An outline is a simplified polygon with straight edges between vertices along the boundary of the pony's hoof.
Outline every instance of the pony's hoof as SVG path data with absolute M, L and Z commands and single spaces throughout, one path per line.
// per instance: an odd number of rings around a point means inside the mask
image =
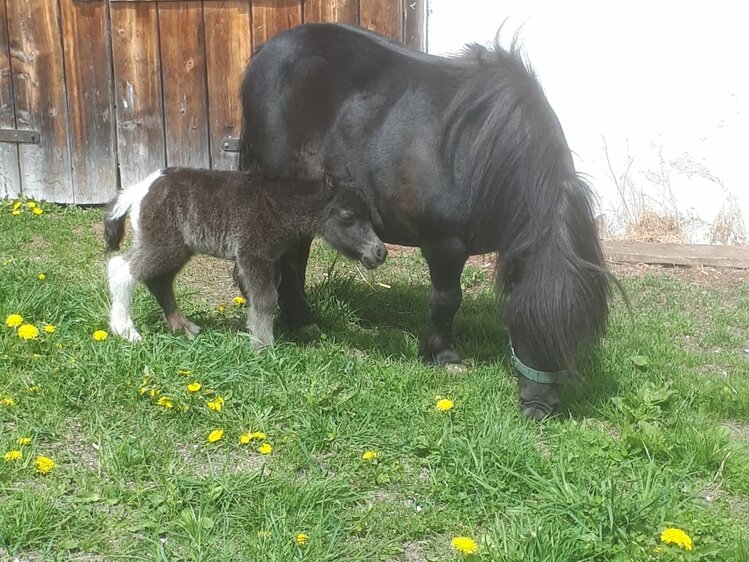
M 521 406 L 521 412 L 524 418 L 533 420 L 537 421 L 541 421 L 551 416 L 554 412 L 548 412 L 538 407 L 534 406 Z
M 313 342 L 320 340 L 322 333 L 319 327 L 315 324 L 309 324 L 298 329 L 293 332 L 293 337 L 298 341 L 302 343 L 306 343 Z
M 121 337 L 126 340 L 130 342 L 137 342 L 143 339 L 141 335 L 137 331 L 134 327 L 128 327 L 124 328 L 112 328 L 112 332 L 116 335 Z
M 443 366 L 449 374 L 463 374 L 467 372 L 469 368 L 465 364 L 461 363 L 449 363 Z

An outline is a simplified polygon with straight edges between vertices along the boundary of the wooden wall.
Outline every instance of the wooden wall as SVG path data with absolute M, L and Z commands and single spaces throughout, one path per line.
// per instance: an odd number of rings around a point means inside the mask
M 359 24 L 421 49 L 424 39 L 426 0 L 0 0 L 0 198 L 20 195 L 57 202 L 85 204 L 107 202 L 119 186 L 132 184 L 161 166 L 185 165 L 225 169 L 236 168 L 237 154 L 223 149 L 225 139 L 239 137 L 241 112 L 238 96 L 243 70 L 253 49 L 279 32 L 302 23 L 335 21 Z M 16 131 L 35 131 L 40 134 L 30 142 L 8 141 L 7 134 Z

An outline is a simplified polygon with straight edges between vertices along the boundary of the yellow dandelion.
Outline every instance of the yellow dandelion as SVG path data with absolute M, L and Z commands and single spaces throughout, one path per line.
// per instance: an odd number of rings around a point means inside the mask
M 42 474 L 46 474 L 55 468 L 56 464 L 53 460 L 47 457 L 43 456 L 38 456 L 34 463 L 35 469 Z
M 157 388 L 153 387 L 154 388 L 150 388 L 148 391 L 149 396 L 152 398 L 156 397 L 160 392 L 161 391 Z
M 295 538 L 297 545 L 302 546 L 306 545 L 309 542 L 310 536 L 304 533 L 298 533 Z
M 373 450 L 366 450 L 362 455 L 362 459 L 365 461 L 370 461 L 374 460 L 378 458 L 379 454 L 377 451 Z
M 222 429 L 217 429 L 212 431 L 211 431 L 207 438 L 210 443 L 214 443 L 222 439 L 224 434 L 224 430 Z
M 224 398 L 218 395 L 214 400 L 207 402 L 207 407 L 212 411 L 221 412 L 224 402 Z
M 40 387 L 36 385 L 31 385 L 25 390 L 30 393 L 35 393 L 40 391 Z
M 5 326 L 12 328 L 16 328 L 22 325 L 24 319 L 21 315 L 17 314 L 11 314 L 6 317 L 5 322 Z
M 43 214 L 43 210 L 39 207 L 34 207 L 32 211 L 36 216 Z
M 224 305 L 217 305 L 215 309 L 216 309 L 216 311 L 220 313 L 224 312 L 225 308 Z
M 258 448 L 258 452 L 262 455 L 269 455 L 273 452 L 273 448 L 268 442 L 264 443 Z
M 32 209 L 37 207 L 36 203 L 33 201 L 28 201 L 27 203 L 27 207 Z
M 441 399 L 436 402 L 435 408 L 439 411 L 442 412 L 448 412 L 454 408 L 454 401 L 447 399 Z
M 50 324 L 46 324 L 43 328 L 43 331 L 46 333 L 51 334 L 55 332 L 56 328 L 54 325 Z
M 661 541 L 666 544 L 673 544 L 688 551 L 693 550 L 693 543 L 691 537 L 683 530 L 676 528 L 668 528 L 661 532 Z
M 454 549 L 462 555 L 467 556 L 474 554 L 478 551 L 478 546 L 475 540 L 469 537 L 459 536 L 452 539 L 451 543 Z
M 97 330 L 93 332 L 92 336 L 93 340 L 98 341 L 103 341 L 107 339 L 108 335 L 107 331 L 101 330 Z
M 240 436 L 240 442 L 243 444 L 247 444 L 254 440 L 259 440 L 261 441 L 266 439 L 266 434 L 263 432 L 246 432 Z
M 5 397 L 0 399 L 0 406 L 11 407 L 15 405 L 16 403 L 14 399 L 10 397 Z
M 244 297 L 240 296 L 236 296 L 233 300 L 233 304 L 236 306 L 240 306 L 244 305 L 248 302 L 247 301 Z
M 31 443 L 31 438 L 29 437 L 22 437 L 17 440 L 17 441 L 19 445 L 23 446 L 27 445 Z
M 40 281 L 44 281 L 46 278 L 46 274 L 42 272 L 37 275 L 37 279 Z
M 20 201 L 15 201 L 13 206 L 13 210 L 17 210 L 21 208 L 22 204 L 22 202 Z
M 10 212 L 14 216 L 19 216 L 21 213 L 20 209 L 16 209 Z
M 202 387 L 201 383 L 197 382 L 193 382 L 189 384 L 186 387 L 188 391 L 192 393 L 200 391 Z
M 174 407 L 174 400 L 167 396 L 162 396 L 157 400 L 156 404 L 167 409 L 170 409 Z
M 3 460 L 9 462 L 20 460 L 23 456 L 22 451 L 18 450 L 13 450 L 6 452 L 3 456 Z
M 181 376 L 188 376 L 192 374 L 192 372 L 191 370 L 187 370 L 181 369 L 177 371 L 177 374 Z

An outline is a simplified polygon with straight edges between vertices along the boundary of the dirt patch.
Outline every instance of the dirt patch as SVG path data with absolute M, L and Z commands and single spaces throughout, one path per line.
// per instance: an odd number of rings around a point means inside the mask
M 232 272 L 234 266 L 231 262 L 206 256 L 197 256 L 191 260 L 177 279 L 177 283 L 182 287 L 198 294 L 198 298 L 212 306 L 231 304 L 233 298 L 241 294 L 233 279 Z
M 267 476 L 271 473 L 266 464 L 267 459 L 258 453 L 248 449 L 244 450 L 217 450 L 206 453 L 200 445 L 192 445 L 178 448 L 178 453 L 184 465 L 199 477 L 204 478 L 229 474 L 233 475 L 245 473 L 262 473 Z

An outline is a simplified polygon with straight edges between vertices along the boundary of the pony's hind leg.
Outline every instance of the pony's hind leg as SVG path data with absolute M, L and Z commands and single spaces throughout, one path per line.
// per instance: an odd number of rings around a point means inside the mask
M 112 305 L 110 313 L 110 328 L 113 333 L 130 341 L 137 341 L 142 339 L 135 327 L 130 312 L 133 293 L 138 280 L 133 276 L 128 260 L 122 256 L 115 256 L 108 262 L 108 285 L 112 300 Z
M 462 296 L 460 282 L 461 274 L 468 255 L 464 245 L 458 239 L 449 239 L 422 248 L 422 252 L 428 264 L 431 276 L 432 288 L 429 324 L 420 341 L 419 353 L 423 360 L 444 365 L 457 365 L 461 363 L 461 358 L 454 348 L 452 340 L 453 320 L 461 304 Z
M 273 317 L 278 299 L 278 294 L 276 286 L 276 264 L 263 260 L 244 259 L 238 259 L 236 269 L 241 288 L 248 297 L 249 303 L 247 310 L 247 329 L 251 336 L 253 349 L 261 349 L 274 344 L 273 329 Z
M 154 296 L 164 312 L 166 320 L 170 328 L 176 332 L 183 331 L 190 340 L 194 338 L 201 332 L 200 327 L 188 320 L 177 306 L 176 300 L 173 289 L 173 282 L 180 269 L 176 269 L 148 279 L 145 282 L 150 291 Z

